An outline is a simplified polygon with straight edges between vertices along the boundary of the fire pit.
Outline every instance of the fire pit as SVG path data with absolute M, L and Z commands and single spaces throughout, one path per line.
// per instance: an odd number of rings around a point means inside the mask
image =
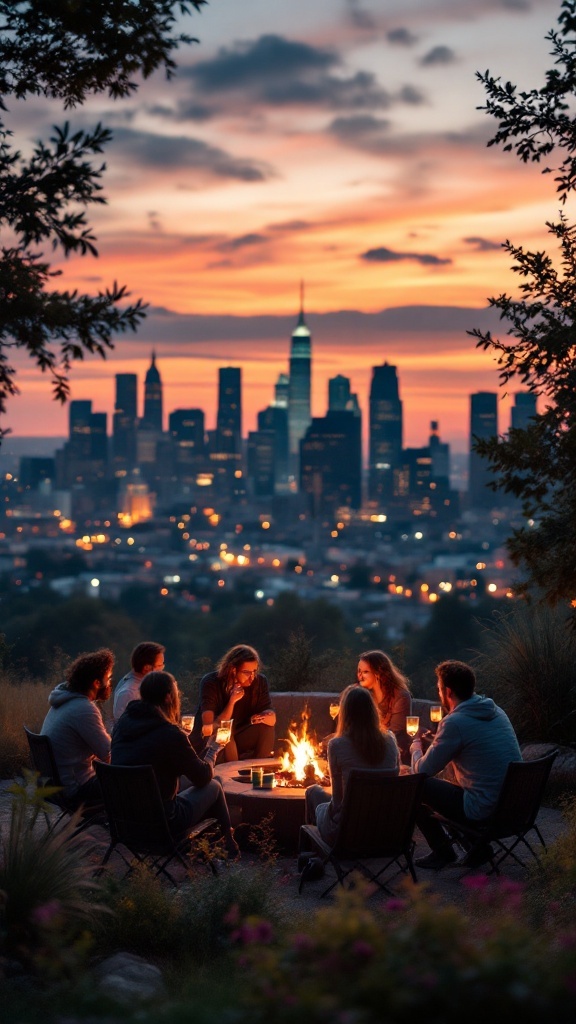
M 249 765 L 263 766 L 264 772 L 275 772 L 275 785 L 273 789 L 253 788 L 249 774 L 239 775 L 239 769 L 246 768 L 247 762 L 232 762 L 216 766 L 216 776 L 222 783 L 234 821 L 257 826 L 267 815 L 272 815 L 274 833 L 281 851 L 291 853 L 297 850 L 300 825 L 304 823 L 305 807 L 305 787 L 316 782 L 328 786 L 326 762 L 320 756 L 319 748 L 308 732 L 308 718 L 304 711 L 300 730 L 295 726 L 289 730 L 287 739 L 288 749 L 280 758 L 256 760 Z

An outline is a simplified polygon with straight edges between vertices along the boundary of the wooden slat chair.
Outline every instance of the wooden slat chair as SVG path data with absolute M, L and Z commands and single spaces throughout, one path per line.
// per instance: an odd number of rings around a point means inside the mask
M 415 818 L 420 802 L 424 777 L 419 775 L 392 776 L 389 770 L 367 769 L 353 769 L 350 773 L 345 790 L 337 838 L 332 845 L 324 842 L 316 825 L 302 825 L 300 832 L 300 852 L 316 849 L 324 863 L 332 863 L 338 878 L 320 894 L 325 897 L 339 882 L 342 886 L 345 879 L 355 868 L 386 892 L 392 893 L 382 877 L 394 863 L 404 873 L 409 872 L 413 880 L 417 881 L 413 860 Z M 366 861 L 383 861 L 383 865 L 372 871 Z
M 50 817 L 45 811 L 46 822 L 49 828 L 53 828 L 60 824 L 65 817 L 70 816 L 79 809 L 81 817 L 76 830 L 77 834 L 94 825 L 106 823 L 102 804 L 93 806 L 87 805 L 78 808 L 76 803 L 68 800 L 64 797 L 63 787 L 50 738 L 46 735 L 35 733 L 24 726 L 24 730 L 28 743 L 31 762 L 34 769 L 39 774 L 41 783 L 48 786 L 57 787 L 59 791 L 48 797 L 47 801 L 59 809 L 60 813 L 53 822 Z
M 535 832 L 544 852 L 547 848 L 536 821 L 552 766 L 559 751 L 554 751 L 541 758 L 509 764 L 497 804 L 491 817 L 477 826 L 456 822 L 437 813 L 435 817 L 440 821 L 452 840 L 464 850 L 463 865 L 469 860 L 473 864 L 475 851 L 491 845 L 496 847 L 494 854 L 485 860 L 490 866 L 488 874 L 499 873 L 500 865 L 509 857 L 523 868 L 528 865 L 518 856 L 517 849 L 522 844 L 540 866 L 540 857 L 527 838 L 531 831 Z
M 165 875 L 176 888 L 177 884 L 168 867 L 173 860 L 188 869 L 190 865 L 189 857 L 195 849 L 196 840 L 208 829 L 216 825 L 216 818 L 207 818 L 190 828 L 184 837 L 177 840 L 171 834 L 156 776 L 151 765 L 135 766 L 119 766 L 96 761 L 94 765 L 102 790 L 110 835 L 110 843 L 96 873 L 100 873 L 116 849 L 128 867 L 127 875 L 133 870 L 133 865 L 117 847 L 122 845 L 139 864 L 148 864 L 156 876 Z M 213 859 L 205 857 L 213 873 L 217 873 Z

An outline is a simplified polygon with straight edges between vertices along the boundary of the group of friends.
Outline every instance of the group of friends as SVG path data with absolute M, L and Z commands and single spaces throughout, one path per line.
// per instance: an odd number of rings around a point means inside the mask
M 72 664 L 65 680 L 49 694 L 49 710 L 40 731 L 50 738 L 68 806 L 95 808 L 103 801 L 93 765 L 95 758 L 118 765 L 153 765 L 172 834 L 178 840 L 205 816 L 217 819 L 228 859 L 240 858 L 223 789 L 214 772 L 219 762 L 271 757 L 274 753 L 276 716 L 259 655 L 254 648 L 240 643 L 231 648 L 201 681 L 199 701 L 190 735 L 181 726 L 181 696 L 175 677 L 165 669 L 165 647 L 157 642 L 142 642 L 131 652 L 131 668 L 114 689 L 112 723 L 108 728 L 101 707 L 111 696 L 115 657 L 108 648 L 81 655 Z M 411 741 L 406 731 L 406 718 L 411 712 L 411 695 L 408 680 L 383 651 L 367 651 L 359 657 L 356 682 L 341 693 L 334 735 L 326 738 L 330 788 L 314 785 L 305 790 L 306 822 L 317 824 L 323 838 L 330 844 L 336 838 L 347 779 L 352 768 L 379 768 L 398 775 L 402 765 L 426 776 L 417 824 L 430 846 L 430 853 L 415 862 L 420 867 L 439 870 L 457 859 L 452 844 L 434 812 L 463 823 L 478 824 L 488 818 L 496 805 L 509 762 L 522 760 L 514 730 L 505 712 L 490 699 L 476 694 L 474 669 L 461 661 L 445 661 L 436 668 L 438 695 L 445 714 L 435 733 L 424 729 Z M 218 724 L 232 719 L 231 737 L 226 743 L 218 741 Z M 491 849 L 474 848 L 474 867 L 489 859 Z M 450 765 L 452 781 L 437 777 Z

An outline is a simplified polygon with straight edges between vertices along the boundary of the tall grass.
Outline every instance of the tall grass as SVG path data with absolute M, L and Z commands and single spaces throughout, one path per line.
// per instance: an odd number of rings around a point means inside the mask
M 13 670 L 1 669 L 0 674 L 0 778 L 11 778 L 22 773 L 23 767 L 29 764 L 28 747 L 23 728 L 24 724 L 34 731 L 39 731 L 48 709 L 48 696 L 54 685 L 53 681 L 42 683 L 28 679 L 20 680 Z
M 484 631 L 484 646 L 476 661 L 480 685 L 508 712 L 521 742 L 545 742 L 568 743 L 576 741 L 576 634 L 570 629 L 563 611 L 520 603 L 510 613 L 497 616 Z

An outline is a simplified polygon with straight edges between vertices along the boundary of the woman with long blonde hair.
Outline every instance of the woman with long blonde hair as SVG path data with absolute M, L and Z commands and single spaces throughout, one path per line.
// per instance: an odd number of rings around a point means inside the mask
M 410 739 L 406 731 L 406 716 L 411 714 L 411 697 L 408 680 L 386 654 L 379 649 L 360 654 L 357 673 L 359 685 L 370 691 L 379 712 L 381 725 L 394 733 L 399 746 L 403 763 L 410 764 Z
M 307 822 L 318 826 L 322 838 L 330 844 L 335 840 L 339 823 L 343 798 L 350 771 L 354 768 L 366 768 L 389 769 L 391 776 L 399 773 L 399 752 L 393 733 L 381 728 L 377 708 L 370 694 L 366 690 L 351 684 L 342 694 L 336 734 L 328 741 L 328 762 L 332 791 L 331 795 L 322 786 L 316 785 L 307 788 L 305 796 Z

